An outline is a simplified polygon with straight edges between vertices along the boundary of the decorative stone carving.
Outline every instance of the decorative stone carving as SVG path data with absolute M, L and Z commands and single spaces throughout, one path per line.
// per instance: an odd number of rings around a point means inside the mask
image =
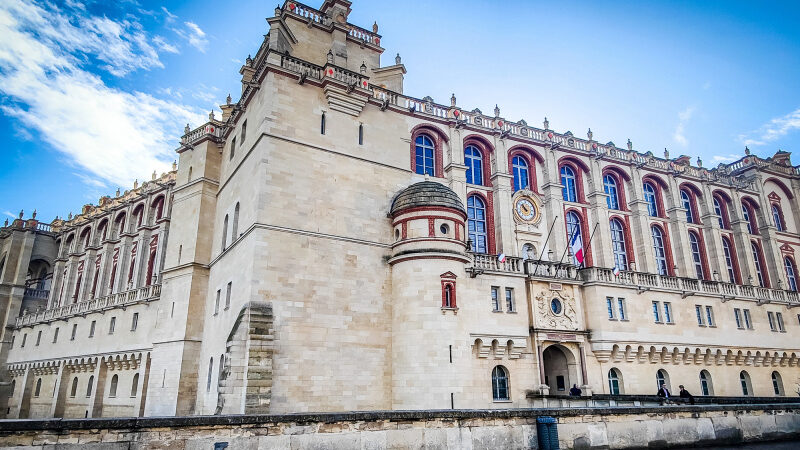
M 537 315 L 536 319 L 538 327 L 545 328 L 571 330 L 578 330 L 578 325 L 577 314 L 575 308 L 575 299 L 566 295 L 565 291 L 542 290 L 536 298 L 537 306 Z

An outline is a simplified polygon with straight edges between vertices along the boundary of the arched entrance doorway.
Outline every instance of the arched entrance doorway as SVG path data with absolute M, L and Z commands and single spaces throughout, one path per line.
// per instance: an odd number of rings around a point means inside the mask
M 549 393 L 552 395 L 566 395 L 573 384 L 581 384 L 578 374 L 576 360 L 572 352 L 568 348 L 557 344 L 549 346 L 543 351 L 542 358 L 545 378 L 543 383 L 549 386 Z

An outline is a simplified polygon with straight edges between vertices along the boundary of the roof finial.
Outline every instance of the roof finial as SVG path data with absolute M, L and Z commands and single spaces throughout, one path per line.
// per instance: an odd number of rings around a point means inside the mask
M 360 73 L 362 74 L 366 74 L 367 65 L 366 67 L 365 62 L 366 61 L 362 61 L 362 65 L 360 67 Z
M 135 180 L 133 184 L 133 189 L 137 189 L 138 187 L 138 178 L 136 179 Z
M 702 167 L 703 163 L 701 158 L 699 155 L 697 158 L 697 163 L 698 167 Z
M 120 196 L 121 191 L 119 187 L 118 187 L 116 191 L 116 192 L 115 196 L 118 197 Z
M 35 208 L 32 214 L 32 219 L 35 219 L 37 214 L 37 210 Z
M 591 141 L 593 137 L 593 132 L 592 134 L 591 128 L 589 128 L 587 134 L 588 139 Z
M 19 219 L 23 219 L 24 211 L 25 210 L 20 210 L 19 215 Z
M 451 107 L 455 107 L 456 105 L 456 97 L 454 93 L 452 93 L 451 98 Z
M 751 153 L 750 149 L 746 145 L 745 149 L 745 153 L 746 155 L 750 155 Z
M 247 58 L 246 59 L 246 65 L 250 67 L 252 66 L 253 62 L 251 55 L 249 54 Z
M 629 138 L 627 141 L 627 147 L 629 151 L 633 150 L 633 145 L 631 140 Z
M 172 171 L 175 171 L 177 168 L 177 164 L 176 160 L 173 160 L 172 167 Z
M 549 122 L 547 118 L 548 117 L 545 117 L 543 123 L 544 129 L 547 130 L 549 129 Z
M 378 25 L 376 21 L 375 20 L 372 27 L 373 33 L 378 33 Z
M 329 64 L 333 64 L 334 60 L 334 59 L 333 55 L 332 50 L 328 50 L 330 51 L 327 54 L 327 61 Z
M 228 106 L 229 105 L 230 105 L 232 101 L 232 99 L 230 94 L 230 92 L 227 96 L 226 101 Z
M 73 216 L 71 210 L 68 215 L 68 221 L 71 220 L 72 220 Z
M 184 133 L 187 134 L 190 132 L 190 127 L 188 123 L 187 123 L 184 129 Z
M 209 114 L 209 120 L 211 121 L 215 120 L 215 114 L 213 110 L 211 110 Z
M 275 11 L 274 9 L 275 16 L 280 16 L 281 12 L 281 10 L 280 6 L 276 6 Z
M 157 176 L 157 173 L 155 169 L 152 174 L 152 180 L 156 180 Z
M 665 146 L 664 151 L 664 157 L 665 159 L 669 159 L 670 157 L 670 155 L 668 150 Z
M 495 105 L 494 111 L 495 117 L 499 117 L 500 113 L 500 110 L 497 104 Z
M 401 56 L 397 52 L 395 59 L 396 65 L 400 65 L 401 63 Z
M 7 227 L 9 222 L 7 217 L 5 220 L 4 226 Z

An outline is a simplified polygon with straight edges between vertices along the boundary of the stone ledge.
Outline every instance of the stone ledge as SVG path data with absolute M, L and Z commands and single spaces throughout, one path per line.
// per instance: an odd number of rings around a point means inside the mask
M 565 408 L 484 409 L 422 410 L 393 410 L 317 413 L 292 413 L 288 414 L 191 416 L 127 418 L 65 419 L 34 419 L 0 420 L 0 430 L 4 432 L 114 429 L 174 428 L 204 426 L 229 426 L 286 423 L 309 423 L 313 422 L 328 423 L 338 422 L 409 421 L 440 419 L 498 419 L 527 418 L 534 419 L 539 416 L 571 417 L 582 416 L 601 416 L 688 413 L 698 413 L 721 411 L 760 411 L 770 414 L 800 410 L 800 398 L 793 403 L 777 403 L 753 405 L 742 404 L 720 405 L 669 405 L 654 407 L 601 407 Z

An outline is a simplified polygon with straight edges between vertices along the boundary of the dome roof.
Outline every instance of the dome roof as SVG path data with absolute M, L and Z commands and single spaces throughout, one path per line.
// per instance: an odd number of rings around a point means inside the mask
M 454 209 L 466 215 L 463 204 L 457 194 L 448 187 L 440 183 L 429 181 L 425 181 L 413 184 L 403 190 L 395 197 L 389 215 L 394 216 L 400 212 L 407 209 L 419 207 L 429 207 L 434 206 Z

